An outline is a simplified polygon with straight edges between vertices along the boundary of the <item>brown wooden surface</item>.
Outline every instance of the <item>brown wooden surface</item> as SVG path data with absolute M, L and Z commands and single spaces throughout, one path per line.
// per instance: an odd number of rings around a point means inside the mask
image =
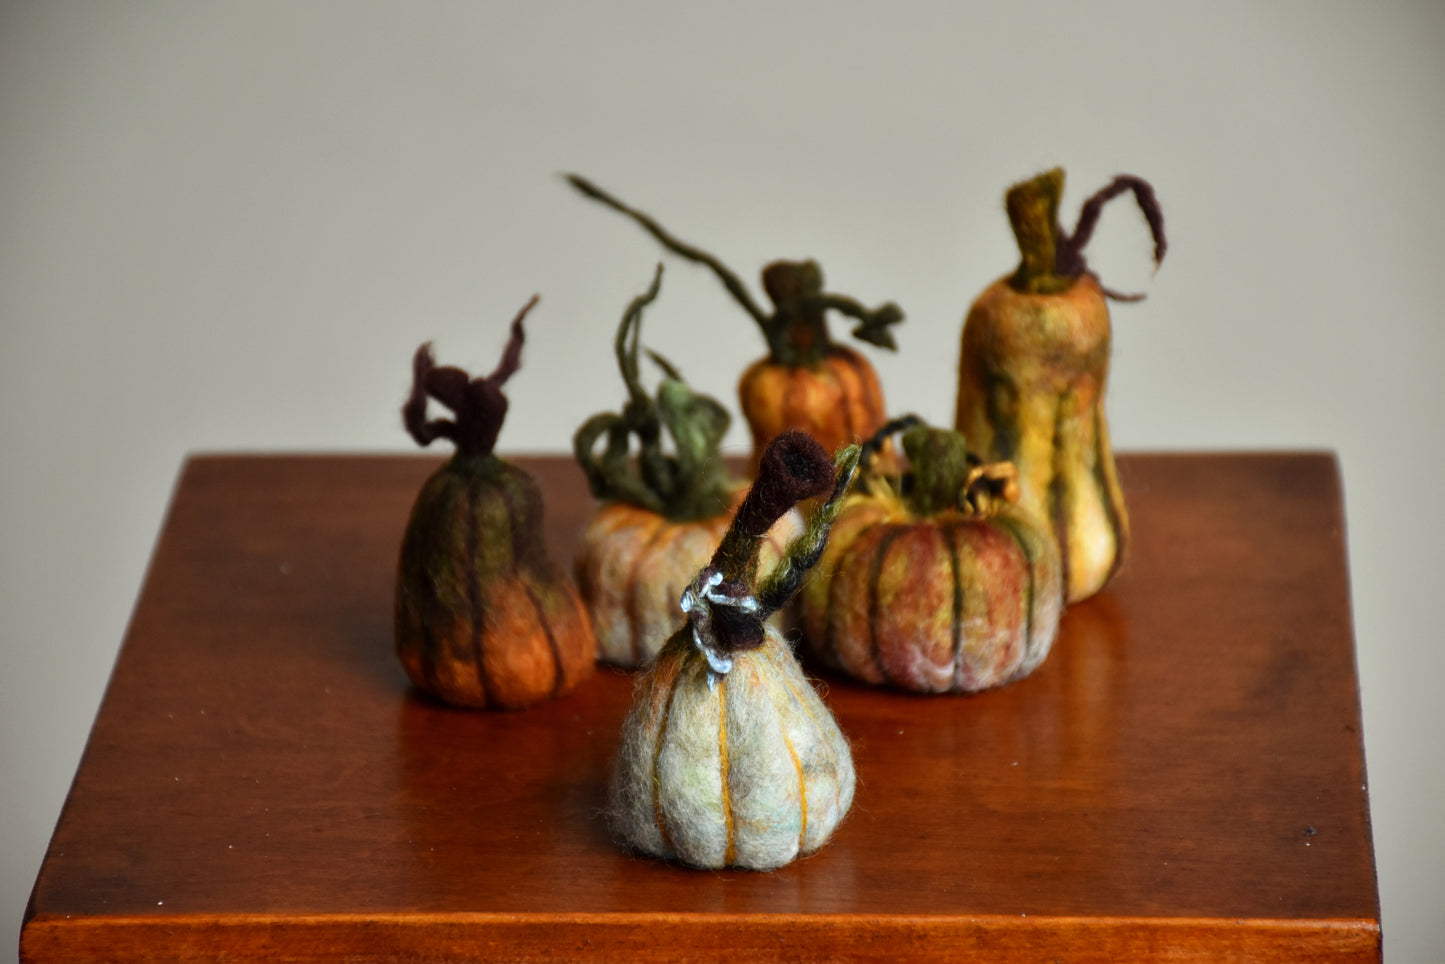
M 498 714 L 449 710 L 414 695 L 391 651 L 391 594 L 397 548 L 411 500 L 436 460 L 404 457 L 199 457 L 187 464 L 69 798 L 37 881 L 20 943 L 25 961 L 264 958 L 273 960 L 614 959 L 956 959 L 967 952 L 1022 959 L 1378 959 L 1379 911 L 1367 806 L 1339 480 L 1330 455 L 1133 455 L 1120 460 L 1137 543 L 1125 571 L 1105 593 L 1068 611 L 1052 656 L 1030 679 L 975 697 L 909 697 L 826 677 L 826 697 L 854 744 L 859 786 L 852 814 L 822 851 L 774 873 L 698 872 L 622 853 L 610 842 L 601 813 L 606 778 L 632 678 L 607 668 L 573 694 L 531 711 Z M 565 556 L 592 505 L 570 460 L 520 458 L 546 488 L 552 550 Z

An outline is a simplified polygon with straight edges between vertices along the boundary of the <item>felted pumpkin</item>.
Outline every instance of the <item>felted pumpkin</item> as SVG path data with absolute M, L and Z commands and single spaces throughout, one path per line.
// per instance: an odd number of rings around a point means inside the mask
M 542 539 L 543 495 L 528 473 L 492 454 L 508 404 L 501 387 L 519 366 L 524 335 L 521 321 L 537 299 L 533 298 L 512 323 L 510 338 L 498 368 L 489 377 L 472 379 L 461 369 L 435 366 L 429 344 L 421 345 L 413 359 L 413 387 L 402 412 L 406 429 L 422 447 L 441 437 L 455 442 L 456 454 L 425 482 L 413 506 L 402 542 L 395 597 L 395 647 L 403 667 L 416 687 L 449 703 L 467 707 L 514 709 L 532 705 L 568 690 L 594 670 L 594 642 L 586 611 L 566 574 L 550 560 Z M 426 419 L 428 395 L 452 409 L 455 419 Z
M 829 451 L 870 438 L 885 421 L 887 411 L 880 382 L 871 364 L 860 353 L 831 341 L 825 315 L 831 309 L 858 320 L 851 334 L 866 343 L 896 351 L 892 326 L 904 320 L 902 310 L 892 301 L 871 310 L 854 299 L 824 291 L 822 270 L 815 261 L 775 261 L 762 271 L 763 287 L 774 307 L 766 312 L 754 299 L 741 279 L 717 258 L 672 236 L 649 216 L 629 206 L 578 175 L 569 175 L 569 181 L 582 193 L 634 219 L 670 252 L 710 268 L 734 298 L 759 326 L 768 342 L 768 355 L 749 366 L 739 382 L 740 405 L 753 437 L 754 466 L 768 441 L 786 429 L 804 429 Z
M 658 297 L 662 268 L 660 264 L 650 289 L 628 305 L 615 338 L 615 351 L 629 399 L 619 413 L 601 413 L 586 420 L 574 436 L 574 451 L 595 498 L 603 501 L 582 534 L 575 562 L 576 579 L 591 616 L 601 660 L 627 667 L 642 665 L 654 657 L 677 624 L 677 602 L 697 571 L 712 557 L 746 489 L 729 480 L 718 448 L 731 418 L 713 398 L 691 392 L 673 365 L 654 353 L 648 352 L 665 374 L 654 400 L 642 386 L 639 368 L 640 332 L 643 309 Z M 787 513 L 760 548 L 764 564 L 775 562 L 782 547 L 795 528 L 794 513 Z M 672 441 L 672 455 L 663 451 L 664 432 Z M 630 438 L 637 438 L 637 452 L 631 451 Z
M 758 477 L 712 561 L 699 572 L 680 602 L 686 619 L 639 682 L 625 723 L 611 786 L 610 822 L 623 843 L 646 854 L 703 868 L 739 867 L 766 871 L 819 848 L 830 836 L 851 805 L 856 778 L 848 743 L 776 629 L 763 621 L 787 601 L 821 551 L 856 462 L 857 447 L 841 451 L 836 469 L 820 446 L 802 433 L 788 432 L 774 440 L 760 461 Z M 791 543 L 780 565 L 759 581 L 756 550 L 772 521 L 796 502 L 831 491 L 832 495 L 812 516 L 805 531 Z
M 1082 251 L 1092 234 L 1104 202 L 1132 190 L 1152 230 L 1156 266 L 1166 251 L 1161 212 L 1151 187 L 1138 177 L 1120 176 L 1085 202 L 1073 234 L 1065 233 L 1057 220 L 1065 173 L 1055 169 L 1009 189 L 1005 205 L 1023 258 L 1014 273 L 991 284 L 972 305 L 963 328 L 955 425 L 987 459 L 1013 462 L 1018 468 L 1022 505 L 1049 522 L 1060 545 L 1069 602 L 1081 600 L 1100 590 L 1121 566 L 1129 539 L 1129 522 L 1110 443 L 1104 403 L 1111 347 L 1111 328 L 1106 299 L 1138 300 L 1104 288 L 1088 269 Z
M 911 470 L 901 477 L 869 472 L 843 506 L 815 576 L 801 591 L 802 620 L 809 647 L 827 664 L 861 680 L 921 692 L 972 692 L 1007 683 L 1029 674 L 1045 659 L 1055 638 L 1063 606 L 1061 570 L 1057 547 L 1046 524 L 1015 503 L 1018 493 L 1012 465 L 984 464 L 969 458 L 961 434 L 927 427 L 911 418 L 896 424 L 907 429 L 901 439 Z

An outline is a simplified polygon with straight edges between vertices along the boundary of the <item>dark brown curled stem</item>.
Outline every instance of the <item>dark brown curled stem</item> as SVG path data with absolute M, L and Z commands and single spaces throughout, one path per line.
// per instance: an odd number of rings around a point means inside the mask
M 521 352 L 525 339 L 523 320 L 540 298 L 534 295 L 513 319 L 508 340 L 498 365 L 492 374 L 484 378 L 470 379 L 463 370 L 449 366 L 436 366 L 428 342 L 419 347 L 413 358 L 413 385 L 402 410 L 404 426 L 418 444 L 425 447 L 438 437 L 454 441 L 459 456 L 485 456 L 492 452 L 508 407 L 501 387 L 520 367 Z M 435 399 L 453 411 L 454 419 L 426 420 L 427 397 Z
M 779 437 L 795 436 L 778 449 L 776 439 L 765 452 L 757 480 L 739 514 L 744 526 L 735 519 L 712 562 L 699 573 L 684 600 L 694 632 L 715 672 L 727 672 L 727 663 L 718 657 L 760 647 L 765 641 L 764 620 L 787 603 L 824 550 L 830 529 L 856 473 L 860 447 L 847 445 L 830 460 L 821 446 L 804 433 L 791 432 Z M 812 508 L 802 531 L 788 542 L 776 566 L 762 579 L 756 578 L 757 550 L 773 521 L 799 501 L 828 493 L 827 501 Z
M 777 565 L 757 586 L 756 596 L 759 606 L 759 616 L 764 619 L 784 606 L 800 587 L 806 574 L 821 559 L 832 525 L 842 510 L 842 503 L 856 476 L 861 454 L 860 447 L 853 445 L 839 450 L 834 457 L 834 482 L 832 490 L 826 501 L 808 514 L 803 531 L 791 540 L 784 550 Z
M 747 578 L 754 566 L 758 550 L 769 529 L 785 513 L 799 502 L 829 492 L 834 484 L 833 461 L 823 447 L 807 433 L 800 430 L 790 430 L 776 437 L 765 450 L 760 460 L 756 478 L 710 563 L 729 582 Z
M 1167 248 L 1162 211 L 1152 186 L 1145 180 L 1133 175 L 1118 175 L 1105 187 L 1086 200 L 1073 233 L 1062 240 L 1057 253 L 1057 272 L 1062 275 L 1077 276 L 1088 269 L 1082 253 L 1091 238 L 1104 205 L 1114 198 L 1128 191 L 1132 191 L 1149 227 L 1154 244 L 1153 256 L 1156 267 L 1161 264 Z
M 861 447 L 860 466 L 866 471 L 870 469 L 873 461 L 879 454 L 891 436 L 923 423 L 922 418 L 915 414 L 909 414 L 891 420 L 878 429 Z

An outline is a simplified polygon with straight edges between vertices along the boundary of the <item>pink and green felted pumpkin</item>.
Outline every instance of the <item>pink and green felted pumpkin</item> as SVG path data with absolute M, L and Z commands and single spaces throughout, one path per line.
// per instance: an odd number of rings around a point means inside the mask
M 991 284 L 972 305 L 963 327 L 955 426 L 986 459 L 1014 462 L 1018 470 L 1022 505 L 1050 525 L 1060 545 L 1068 602 L 1080 601 L 1100 590 L 1121 566 L 1129 539 L 1129 523 L 1110 442 L 1104 404 L 1111 349 L 1111 325 L 1106 299 L 1138 300 L 1103 288 L 1082 257 L 1104 203 L 1126 191 L 1134 191 L 1153 234 L 1156 266 L 1166 251 L 1162 216 L 1151 186 L 1135 176 L 1120 176 L 1085 202 L 1073 234 L 1066 233 L 1057 220 L 1065 172 L 1055 169 L 1010 188 L 1005 205 L 1023 258 L 1015 272 Z
M 490 377 L 473 379 L 460 369 L 434 365 L 429 344 L 419 347 L 413 361 L 414 383 L 403 413 L 406 429 L 422 447 L 441 437 L 455 442 L 456 454 L 425 482 L 415 502 L 403 537 L 395 594 L 395 646 L 402 664 L 415 686 L 447 702 L 467 707 L 513 709 L 529 706 L 569 690 L 594 670 L 594 644 L 588 617 L 569 578 L 550 560 L 542 539 L 542 494 L 528 473 L 494 456 L 493 448 L 508 406 L 501 386 L 519 367 L 523 336 L 522 321 L 535 299 L 515 318 L 501 364 Z M 455 419 L 426 419 L 428 395 L 452 409 Z
M 1027 676 L 1045 659 L 1054 641 L 1064 605 L 1062 575 L 1056 542 L 1044 522 L 1014 503 L 1019 495 L 1012 465 L 981 463 L 969 457 L 960 434 L 928 427 L 910 418 L 885 428 L 907 427 L 901 440 L 911 468 L 903 477 L 867 472 L 857 491 L 845 501 L 817 570 L 801 593 L 802 620 L 808 646 L 823 662 L 863 681 L 925 693 L 974 692 Z
M 658 296 L 662 268 L 660 264 L 651 288 L 627 307 L 616 335 L 615 350 L 629 399 L 619 413 L 601 413 L 588 419 L 574 435 L 574 453 L 588 480 L 592 494 L 602 502 L 582 535 L 575 562 L 576 579 L 591 614 L 601 660 L 627 668 L 650 662 L 677 626 L 677 602 L 697 571 L 712 557 L 746 488 L 729 479 L 718 448 L 731 419 L 724 408 L 710 397 L 693 393 L 668 361 L 649 351 L 665 375 L 654 399 L 642 387 L 639 368 L 642 310 Z M 786 513 L 759 549 L 763 565 L 771 565 L 796 527 L 796 513 Z M 672 453 L 663 451 L 664 436 L 672 440 Z
M 777 630 L 764 620 L 785 604 L 820 553 L 857 461 L 857 447 L 842 451 L 836 466 L 818 444 L 802 433 L 790 431 L 771 443 L 760 462 L 758 477 L 712 561 L 699 572 L 681 599 L 681 623 L 639 683 L 623 730 L 611 788 L 611 824 L 623 843 L 646 854 L 702 868 L 774 869 L 823 845 L 849 809 L 856 785 L 849 745 Z M 760 579 L 757 570 L 757 548 L 774 520 L 798 501 L 831 492 L 829 499 L 813 513 L 804 532 L 791 543 L 778 567 Z

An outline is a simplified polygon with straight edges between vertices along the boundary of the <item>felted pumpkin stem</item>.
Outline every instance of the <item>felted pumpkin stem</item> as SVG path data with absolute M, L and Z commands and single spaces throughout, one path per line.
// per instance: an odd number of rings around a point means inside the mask
M 993 515 L 1004 505 L 1017 503 L 1021 494 L 1016 466 L 1011 461 L 974 465 L 969 471 L 959 498 L 959 508 L 969 517 L 987 517 Z
M 771 361 L 790 366 L 813 366 L 822 360 L 833 346 L 826 324 L 826 311 L 832 309 L 859 321 L 851 333 L 857 339 L 896 351 L 896 342 L 889 328 L 903 320 L 903 311 L 891 301 L 871 310 L 849 297 L 824 292 L 822 270 L 815 261 L 776 261 L 763 268 L 762 283 L 775 309 L 770 315 L 755 301 L 740 277 L 714 256 L 673 236 L 649 215 L 631 207 L 579 175 L 569 174 L 566 179 L 582 194 L 632 218 L 670 252 L 711 269 L 729 293 L 756 322 L 767 340 Z
M 491 456 L 509 404 L 501 390 L 506 381 L 518 370 L 524 338 L 523 319 L 540 299 L 535 294 L 513 319 L 509 339 L 497 368 L 489 376 L 473 379 L 460 368 L 435 365 L 429 342 L 418 347 L 413 359 L 413 386 L 402 411 L 405 428 L 420 446 L 427 447 L 435 438 L 445 438 L 455 442 L 457 459 Z M 454 419 L 426 419 L 428 395 L 453 410 Z
M 1085 201 L 1073 234 L 1068 234 L 1062 228 L 1057 217 L 1066 177 L 1062 168 L 1055 168 L 1011 187 L 1005 197 L 1006 210 L 1021 253 L 1021 262 L 1009 282 L 1016 291 L 1038 294 L 1056 294 L 1066 290 L 1081 276 L 1090 273 L 1083 252 L 1090 239 L 1105 204 L 1121 194 L 1132 191 L 1149 227 L 1154 243 L 1154 261 L 1157 268 L 1167 249 L 1162 212 L 1151 185 L 1135 175 L 1120 175 Z M 1113 300 L 1134 301 L 1143 299 L 1143 294 L 1123 294 L 1104 288 L 1104 293 Z
M 630 303 L 619 325 L 615 340 L 615 354 L 629 397 L 620 413 L 600 413 L 589 418 L 574 435 L 574 452 L 596 499 L 630 503 L 662 514 L 677 522 L 708 517 L 722 511 L 729 502 L 729 482 L 718 450 L 731 418 L 724 408 L 712 398 L 690 392 L 674 366 L 653 352 L 647 353 L 666 375 L 653 401 L 642 386 L 639 369 L 640 331 L 643 309 L 658 296 L 663 267 L 659 264 L 650 288 Z M 664 427 L 674 441 L 676 455 L 665 455 L 661 444 Z M 630 435 L 638 438 L 639 451 L 635 459 L 629 455 Z M 596 444 L 605 434 L 607 442 L 603 454 L 596 453 Z
M 797 429 L 778 435 L 764 452 L 755 481 L 708 566 L 703 568 L 683 596 L 682 609 L 688 616 L 695 642 L 707 658 L 715 676 L 729 672 L 732 653 L 761 647 L 766 637 L 763 622 L 789 600 L 822 553 L 831 526 L 841 508 L 842 499 L 853 479 L 859 456 L 858 446 L 846 446 L 833 460 L 812 437 Z M 757 552 L 773 523 L 797 503 L 830 492 L 828 500 L 811 514 L 805 530 L 788 544 L 777 567 L 761 583 L 757 578 Z
M 755 480 L 713 556 L 710 567 L 721 573 L 727 582 L 750 581 L 756 569 L 757 553 L 768 531 L 779 518 L 799 502 L 829 492 L 834 482 L 833 461 L 818 442 L 802 430 L 790 430 L 776 437 L 765 450 L 760 460 Z
M 902 444 L 911 466 L 911 489 L 909 499 L 916 514 L 927 516 L 958 506 L 970 476 L 971 467 L 965 439 L 962 434 L 955 431 L 918 424 L 903 433 Z
M 1059 293 L 1071 286 L 1074 279 L 1056 274 L 1057 249 L 1061 233 L 1057 214 L 1063 190 L 1064 170 L 1055 168 L 1015 185 L 1006 192 L 1005 206 L 1021 255 L 1021 261 L 1010 282 L 1016 290 L 1039 294 Z

